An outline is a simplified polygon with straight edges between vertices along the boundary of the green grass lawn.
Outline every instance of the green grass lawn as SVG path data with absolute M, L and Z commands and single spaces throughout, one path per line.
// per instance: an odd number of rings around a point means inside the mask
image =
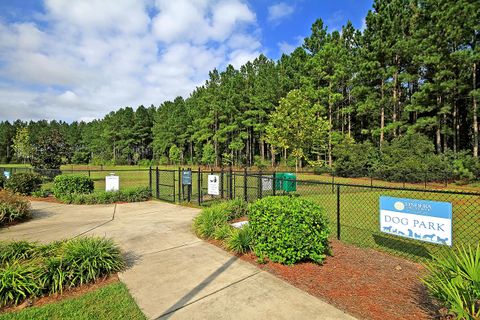
M 6 320 L 11 319 L 19 320 L 23 319 L 27 320 L 34 319 L 38 320 L 73 319 L 79 320 L 102 319 L 108 320 L 113 319 L 146 319 L 130 295 L 125 285 L 121 282 L 117 282 L 87 293 L 79 297 L 71 298 L 42 306 L 27 308 L 17 312 L 0 314 L 0 320 Z

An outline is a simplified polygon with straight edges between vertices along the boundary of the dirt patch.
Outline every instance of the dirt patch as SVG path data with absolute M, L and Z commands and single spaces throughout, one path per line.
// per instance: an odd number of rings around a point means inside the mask
M 49 197 L 35 197 L 29 196 L 25 197 L 27 200 L 32 201 L 47 202 L 51 203 L 55 203 L 62 204 L 62 202 L 57 199 L 52 195 L 47 196 Z
M 59 293 L 41 297 L 32 299 L 28 299 L 21 304 L 13 307 L 8 307 L 0 308 L 0 313 L 14 312 L 17 311 L 22 310 L 28 307 L 36 306 L 40 306 L 51 303 L 57 302 L 65 299 L 77 297 L 102 287 L 119 281 L 118 275 L 117 274 L 104 278 L 98 279 L 96 282 L 87 284 L 77 287 L 66 289 L 65 288 L 62 294 Z
M 258 264 L 256 256 L 252 253 L 244 254 L 241 258 L 309 293 L 322 299 L 344 311 L 362 319 L 430 319 L 436 316 L 438 308 L 428 296 L 426 291 L 420 280 L 425 272 L 424 268 L 419 264 L 370 249 L 360 248 L 337 241 L 332 241 L 334 256 L 327 258 L 323 266 L 308 262 L 300 263 L 293 266 L 287 266 L 271 262 L 264 264 Z M 212 244 L 221 245 L 217 241 Z

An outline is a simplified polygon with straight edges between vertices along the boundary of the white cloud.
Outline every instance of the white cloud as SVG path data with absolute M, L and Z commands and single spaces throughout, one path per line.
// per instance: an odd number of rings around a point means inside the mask
M 333 31 L 340 31 L 346 19 L 343 11 L 342 10 L 338 10 L 334 12 L 333 13 L 333 14 L 325 20 L 325 25 L 328 26 L 328 30 L 332 32 Z
M 295 8 L 292 6 L 282 2 L 268 7 L 268 20 L 274 23 L 279 23 L 280 20 L 290 15 L 294 12 Z
M 295 49 L 303 44 L 304 38 L 305 37 L 299 36 L 298 35 L 295 39 L 295 41 L 290 43 L 285 41 L 280 42 L 277 44 L 282 54 L 283 53 L 288 54 L 292 53 Z
M 237 67 L 262 53 L 255 13 L 244 2 L 237 0 L 191 0 L 161 1 L 113 0 L 107 1 L 85 0 L 72 2 L 68 0 L 45 0 L 45 11 L 40 20 L 34 18 L 22 23 L 7 23 L 0 21 L 0 115 L 0 119 L 35 119 L 92 120 L 120 107 L 159 104 L 165 100 L 174 98 L 179 95 L 186 96 L 197 86 L 203 83 L 211 69 L 225 67 L 229 62 Z

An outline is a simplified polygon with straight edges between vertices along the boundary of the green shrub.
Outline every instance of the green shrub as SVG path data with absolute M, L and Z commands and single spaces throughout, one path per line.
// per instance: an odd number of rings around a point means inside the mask
M 284 264 L 291 264 L 308 259 L 318 263 L 322 262 L 330 251 L 328 237 L 330 232 L 327 219 L 323 209 L 313 202 L 304 199 L 285 196 L 280 197 L 268 197 L 257 201 L 250 206 L 249 211 L 249 224 L 252 230 L 253 242 L 253 250 L 258 257 L 266 256 L 272 261 Z
M 150 199 L 151 195 L 150 190 L 146 187 L 139 187 L 137 188 L 133 188 L 111 192 L 105 192 L 105 191 L 88 194 L 68 194 L 64 195 L 59 198 L 62 202 L 69 204 L 106 204 L 118 202 L 135 202 L 146 201 Z
M 429 275 L 423 279 L 430 293 L 448 308 L 457 315 L 459 319 L 480 319 L 480 243 L 475 247 L 467 246 L 445 252 L 434 258 L 434 260 L 426 265 Z
M 32 192 L 31 196 L 37 198 L 46 198 L 52 193 L 49 189 L 45 189 L 41 188 L 42 189 Z
M 37 248 L 36 244 L 31 242 L 25 241 L 15 241 L 11 242 L 0 242 L 0 264 L 11 263 L 18 260 L 25 260 L 32 259 L 37 253 Z
M 21 172 L 19 173 L 15 173 L 6 181 L 5 185 L 5 189 L 9 190 L 15 193 L 25 195 L 30 195 L 31 193 L 40 189 L 42 183 L 42 179 L 40 175 L 35 173 L 25 172 Z
M 94 181 L 90 177 L 79 175 L 60 175 L 55 177 L 53 185 L 53 193 L 55 197 L 60 198 L 65 195 L 74 194 L 88 194 L 94 192 Z
M 313 173 L 316 175 L 321 175 L 327 173 L 332 173 L 332 170 L 327 166 L 315 166 L 313 169 Z
M 4 306 L 12 304 L 16 305 L 28 297 L 35 297 L 39 295 L 42 289 L 41 276 L 42 269 L 38 265 L 30 263 L 22 263 L 18 261 L 13 261 L 13 262 L 0 265 L 0 306 Z
M 67 241 L 63 248 L 63 265 L 66 269 L 69 286 L 76 286 L 93 281 L 100 277 L 114 273 L 122 270 L 125 266 L 119 247 L 110 239 L 93 237 L 91 238 L 80 238 Z
M 0 244 L 0 306 L 11 304 L 17 304 L 26 298 L 33 297 L 43 294 L 60 292 L 67 287 L 72 287 L 87 283 L 124 269 L 125 264 L 119 248 L 111 239 L 92 237 L 90 238 L 80 238 L 63 241 L 59 241 L 44 245 L 22 241 Z
M 233 228 L 230 235 L 227 239 L 227 248 L 232 251 L 238 254 L 243 254 L 251 250 L 252 241 L 253 237 L 251 229 L 248 225 L 244 225 L 241 229 Z
M 232 228 L 230 225 L 226 224 L 223 225 L 223 226 L 216 228 L 213 234 L 213 238 L 216 240 L 224 240 L 228 238 L 231 234 L 231 230 Z
M 373 167 L 375 167 L 379 160 L 379 156 L 378 149 L 371 142 L 357 143 L 348 139 L 335 147 L 333 151 L 336 159 L 335 164 L 335 175 L 343 177 L 365 177 L 370 176 Z
M 247 216 L 248 212 L 248 204 L 244 199 L 240 198 L 235 198 L 235 199 L 220 203 L 219 205 L 223 207 L 227 216 L 227 220 L 233 220 L 242 217 Z
M 193 224 L 193 228 L 195 232 L 199 237 L 209 239 L 214 238 L 215 232 L 220 228 L 227 224 L 228 218 L 223 205 L 215 205 L 211 207 L 204 208 L 198 216 L 194 220 Z
M 28 201 L 7 191 L 0 191 L 0 226 L 14 221 L 18 221 L 26 219 L 30 217 L 30 205 Z

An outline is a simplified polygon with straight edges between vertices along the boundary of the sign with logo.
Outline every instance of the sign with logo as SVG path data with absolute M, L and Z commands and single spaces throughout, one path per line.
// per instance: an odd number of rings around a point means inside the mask
M 448 202 L 441 202 L 402 198 L 397 198 L 385 196 L 380 196 L 380 230 L 385 233 L 437 244 L 452 246 L 452 204 Z
M 186 170 L 182 171 L 182 184 L 185 185 L 191 185 L 192 183 L 192 171 L 190 170 Z
M 10 172 L 8 171 L 4 171 L 3 174 L 6 179 L 9 179 L 10 177 Z
M 262 186 L 262 190 L 264 191 L 268 191 L 273 189 L 273 177 L 271 176 L 267 177 L 262 177 L 262 182 L 261 180 Z
M 208 194 L 213 195 L 218 195 L 220 194 L 219 189 L 219 182 L 220 180 L 218 175 L 208 175 Z
M 114 191 L 119 191 L 119 176 L 115 176 L 113 173 L 110 175 L 105 177 L 106 186 L 106 190 L 107 192 Z

